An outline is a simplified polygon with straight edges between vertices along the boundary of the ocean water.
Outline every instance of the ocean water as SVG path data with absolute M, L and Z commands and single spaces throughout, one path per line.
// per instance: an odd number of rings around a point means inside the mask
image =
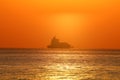
M 118 51 L 88 51 L 62 50 L 16 50 L 18 49 L 14 50 L 13 49 L 11 50 L 0 50 L 0 80 L 120 80 L 120 52 Z

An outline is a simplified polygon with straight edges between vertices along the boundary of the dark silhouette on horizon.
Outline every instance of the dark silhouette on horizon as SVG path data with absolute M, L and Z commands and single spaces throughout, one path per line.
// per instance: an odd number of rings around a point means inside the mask
M 58 39 L 55 37 L 53 37 L 51 41 L 50 45 L 48 45 L 48 48 L 71 48 L 70 44 L 69 44 L 65 42 L 60 42 L 59 39 Z

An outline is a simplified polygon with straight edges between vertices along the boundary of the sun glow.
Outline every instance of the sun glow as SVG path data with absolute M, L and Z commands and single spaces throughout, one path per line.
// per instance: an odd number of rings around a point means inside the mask
M 60 28 L 63 29 L 68 29 L 66 30 L 72 29 L 76 27 L 78 27 L 82 25 L 83 21 L 84 21 L 83 16 L 82 16 L 79 14 L 69 14 L 65 13 L 67 14 L 63 13 L 65 14 L 58 14 L 51 16 L 50 20 L 51 19 L 50 21 L 51 25 L 56 27 L 60 29 Z
M 66 14 L 59 14 L 61 15 L 56 15 L 54 18 L 55 25 L 62 27 L 69 27 L 78 26 L 79 24 L 79 19 L 78 15 Z
M 83 16 L 85 15 L 73 13 L 60 13 L 62 14 L 58 13 L 60 14 L 55 14 L 50 16 L 48 20 L 50 26 L 52 27 L 53 31 L 55 31 L 55 32 L 57 36 L 62 36 L 65 40 L 64 36 L 65 37 L 75 36 L 76 35 L 78 30 L 80 31 L 80 26 L 82 31 L 82 28 L 86 21 L 85 19 L 87 19 Z

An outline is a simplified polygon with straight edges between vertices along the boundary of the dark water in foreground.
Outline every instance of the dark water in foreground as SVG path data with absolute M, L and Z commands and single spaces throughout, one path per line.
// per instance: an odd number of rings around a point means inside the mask
M 8 50 L 10 51 L 2 50 L 4 51 L 0 51 L 0 80 L 120 80 L 120 55 L 114 55 L 109 53 L 115 53 L 108 51 L 110 52 L 87 51 L 55 51 L 37 50 L 33 50 L 35 51 L 29 50 Z M 102 53 L 108 53 L 106 54 L 100 54 Z M 118 53 L 120 53 L 119 51 Z

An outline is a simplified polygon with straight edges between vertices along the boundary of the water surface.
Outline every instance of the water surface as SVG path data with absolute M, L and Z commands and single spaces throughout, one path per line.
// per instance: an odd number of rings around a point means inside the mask
M 120 55 L 114 55 L 115 52 L 111 51 L 107 52 L 101 51 L 72 51 L 66 50 L 68 51 L 60 50 L 53 51 L 51 50 L 0 50 L 0 80 L 119 80 L 120 78 Z M 120 53 L 120 52 L 118 52 L 116 53 Z M 110 54 L 111 53 L 113 54 Z

